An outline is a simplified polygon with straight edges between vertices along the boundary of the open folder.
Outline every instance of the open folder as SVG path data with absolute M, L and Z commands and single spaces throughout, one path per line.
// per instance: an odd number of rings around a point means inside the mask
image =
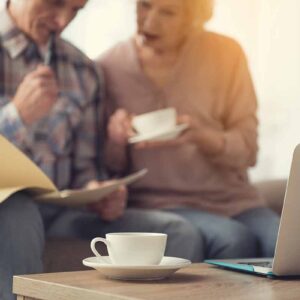
M 147 173 L 147 169 L 144 169 L 121 179 L 116 179 L 107 184 L 95 189 L 65 190 L 59 191 L 52 181 L 48 177 L 39 167 L 9 141 L 0 135 L 0 203 L 4 201 L 16 192 L 22 191 L 26 191 L 32 194 L 34 198 L 38 201 L 62 205 L 73 206 L 82 205 L 99 201 L 103 198 L 119 188 L 122 185 L 127 185 L 137 180 L 142 177 Z

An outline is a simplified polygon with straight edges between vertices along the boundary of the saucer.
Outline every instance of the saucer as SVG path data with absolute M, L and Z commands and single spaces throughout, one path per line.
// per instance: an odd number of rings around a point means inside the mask
M 100 272 L 104 276 L 112 279 L 127 280 L 159 280 L 168 277 L 179 269 L 189 266 L 192 263 L 189 260 L 175 257 L 164 257 L 159 265 L 133 266 L 113 265 L 109 257 L 107 256 L 100 257 L 90 257 L 83 260 L 83 265 L 93 268 Z
M 175 126 L 175 127 L 165 131 L 162 131 L 145 134 L 138 134 L 134 136 L 129 139 L 129 143 L 132 144 L 147 141 L 165 141 L 170 140 L 175 138 L 183 131 L 188 128 L 188 124 L 182 124 Z

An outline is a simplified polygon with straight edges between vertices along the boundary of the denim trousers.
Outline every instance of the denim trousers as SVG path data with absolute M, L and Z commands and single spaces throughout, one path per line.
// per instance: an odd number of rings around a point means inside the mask
M 265 207 L 259 207 L 244 212 L 231 218 L 218 215 L 194 209 L 186 208 L 179 208 L 169 209 L 170 212 L 175 213 L 189 221 L 197 230 L 201 238 L 203 248 L 200 250 L 205 259 L 243 258 L 252 257 L 273 257 L 275 248 L 280 219 L 278 215 L 270 209 Z
M 202 252 L 199 250 L 203 248 L 201 238 L 193 226 L 186 220 L 178 215 L 166 212 L 134 209 L 128 209 L 122 217 L 115 221 L 111 222 L 102 221 L 98 215 L 81 209 L 73 209 L 47 205 L 39 205 L 23 193 L 18 193 L 0 204 L 0 300 L 12 300 L 16 298 L 12 293 L 12 281 L 13 275 L 39 273 L 43 272 L 42 256 L 46 237 L 69 237 L 80 238 L 89 240 L 97 236 L 104 237 L 107 232 L 163 232 L 168 235 L 167 246 L 165 255 L 186 258 L 194 262 L 203 260 Z

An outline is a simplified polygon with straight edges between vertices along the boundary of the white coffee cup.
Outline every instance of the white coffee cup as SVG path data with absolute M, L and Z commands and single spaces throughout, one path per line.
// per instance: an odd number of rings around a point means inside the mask
M 135 130 L 140 134 L 146 134 L 156 132 L 163 132 L 175 128 L 177 121 L 177 114 L 175 108 L 167 108 L 135 116 L 132 120 L 132 125 Z
M 119 265 L 135 266 L 158 265 L 161 261 L 164 255 L 167 239 L 167 235 L 163 233 L 137 233 L 126 232 L 124 233 L 110 233 L 106 234 L 106 239 L 98 237 L 93 239 L 91 242 L 91 248 L 95 256 L 101 256 L 96 249 L 95 246 L 97 242 L 102 242 L 106 244 L 108 251 L 109 256 L 111 260 L 112 264 Z

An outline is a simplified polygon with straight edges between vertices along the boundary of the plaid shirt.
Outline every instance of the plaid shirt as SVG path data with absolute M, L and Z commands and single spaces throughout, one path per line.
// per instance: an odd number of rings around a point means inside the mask
M 59 38 L 55 42 L 55 53 L 52 61 L 56 74 L 60 91 L 58 100 L 48 115 L 33 125 L 28 126 L 23 123 L 15 106 L 11 101 L 24 76 L 36 68 L 38 64 L 42 63 L 42 57 L 36 45 L 23 34 L 15 25 L 6 10 L 2 10 L 0 16 L 0 132 L 33 160 L 54 182 L 60 189 L 81 187 L 90 180 L 99 178 L 99 168 L 96 164 L 100 148 L 98 135 L 100 128 L 98 117 L 100 98 L 99 78 L 92 62 L 73 46 Z

